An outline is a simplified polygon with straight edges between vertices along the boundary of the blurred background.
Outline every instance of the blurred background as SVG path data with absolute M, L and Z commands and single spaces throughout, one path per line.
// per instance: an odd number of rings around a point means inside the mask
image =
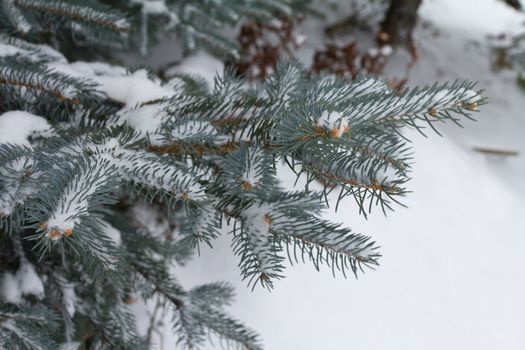
M 238 258 L 231 252 L 229 236 L 222 236 L 212 249 L 201 249 L 200 256 L 183 268 L 177 267 L 176 275 L 187 287 L 212 280 L 225 280 L 236 286 L 238 298 L 231 308 L 231 313 L 261 333 L 266 349 L 338 350 L 343 349 L 525 349 L 525 275 L 522 270 L 525 265 L 525 129 L 525 77 L 521 76 L 522 60 L 525 65 L 525 45 L 522 53 L 520 33 L 525 32 L 525 16 L 518 1 L 484 0 L 423 0 L 417 10 L 417 19 L 411 39 L 401 39 L 401 48 L 393 50 L 380 27 L 388 1 L 327 1 L 328 18 L 270 24 L 264 29 L 256 23 L 247 24 L 235 32 L 244 48 L 244 73 L 255 80 L 269 72 L 278 56 L 294 56 L 315 70 L 327 70 L 352 76 L 363 73 L 380 74 L 397 88 L 466 79 L 476 81 L 489 100 L 474 115 L 476 121 L 466 121 L 462 128 L 448 123 L 438 128 L 443 137 L 430 132 L 427 139 L 414 130 L 407 131 L 413 142 L 415 163 L 409 188 L 412 192 L 387 217 L 377 210 L 367 220 L 358 214 L 358 207 L 349 199 L 343 201 L 336 213 L 332 208 L 325 216 L 363 233 L 370 234 L 381 244 L 383 257 L 379 267 L 355 278 L 333 277 L 328 267 L 317 271 L 308 264 L 286 269 L 286 278 L 279 281 L 271 293 L 258 287 L 253 291 L 242 281 L 237 268 Z M 201 51 L 184 59 L 173 56 L 173 43 L 160 41 L 145 61 L 162 72 L 191 72 L 203 75 L 210 80 L 225 68 L 222 62 Z M 159 337 L 159 348 L 170 349 L 174 341 L 168 325 Z M 288 186 L 293 187 L 295 176 L 283 167 L 279 173 Z M 279 43 L 280 53 L 268 51 L 265 40 Z M 137 312 L 150 315 L 145 305 L 134 305 Z M 147 327 L 148 317 L 144 317 L 143 327 Z M 216 343 L 208 349 L 221 348 Z

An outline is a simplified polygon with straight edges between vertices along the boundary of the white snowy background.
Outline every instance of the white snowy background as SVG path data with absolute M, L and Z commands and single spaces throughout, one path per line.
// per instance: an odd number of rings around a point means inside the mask
M 487 36 L 520 32 L 524 29 L 525 17 L 496 0 L 424 0 L 420 11 L 421 23 L 414 34 L 420 57 L 410 75 L 409 85 L 464 79 L 477 80 L 490 100 L 476 116 L 477 122 L 466 121 L 463 129 L 450 125 L 442 127 L 443 138 L 432 134 L 429 140 L 410 130 L 407 135 L 414 140 L 415 161 L 410 188 L 413 192 L 403 201 L 409 208 L 398 207 L 386 217 L 378 209 L 365 221 L 350 198 L 336 212 L 328 211 L 326 216 L 365 234 L 370 234 L 380 243 L 383 256 L 380 267 L 355 279 L 334 278 L 328 268 L 318 273 L 311 264 L 297 265 L 286 270 L 286 278 L 276 283 L 272 293 L 257 287 L 253 292 L 241 281 L 237 266 L 238 259 L 230 252 L 230 237 L 226 236 L 215 242 L 214 249 L 203 249 L 200 256 L 183 269 L 177 268 L 176 275 L 187 287 L 209 281 L 226 280 L 236 287 L 238 298 L 230 310 L 262 335 L 267 350 L 417 349 L 490 349 L 525 350 L 525 219 L 525 93 L 517 86 L 515 72 L 491 72 Z M 214 71 L 223 69 L 219 63 L 205 54 L 197 54 L 178 69 L 213 76 Z M 494 157 L 473 151 L 474 146 L 519 151 L 518 157 Z M 386 73 L 395 75 L 407 60 L 401 52 L 392 58 Z M 173 349 L 174 339 L 167 328 L 163 343 L 165 349 Z M 291 184 L 293 177 L 283 168 L 282 175 L 285 182 Z M 216 344 L 205 349 L 221 348 Z

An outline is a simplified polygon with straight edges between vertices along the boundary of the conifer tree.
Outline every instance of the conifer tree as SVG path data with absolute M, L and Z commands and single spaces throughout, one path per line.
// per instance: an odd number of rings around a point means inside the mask
M 218 28 L 239 23 L 248 16 L 269 18 L 307 8 L 307 1 L 265 0 L 180 1 L 6 0 L 0 3 L 0 238 L 0 347 L 7 349 L 148 349 L 151 345 L 151 335 L 139 334 L 129 303 L 135 299 L 160 300 L 164 309 L 173 312 L 172 326 L 178 341 L 169 348 L 198 349 L 211 334 L 240 349 L 262 349 L 260 336 L 226 313 L 225 308 L 233 299 L 233 289 L 220 281 L 188 289 L 179 283 L 170 268 L 186 263 L 202 245 L 212 245 L 217 235 L 230 234 L 241 273 L 250 288 L 272 288 L 284 274 L 285 261 L 310 261 L 316 269 L 325 264 L 335 272 L 355 274 L 378 263 L 380 252 L 371 238 L 320 217 L 334 191 L 339 200 L 352 196 L 365 216 L 377 206 L 384 211 L 392 209 L 406 193 L 405 184 L 410 178 L 411 152 L 402 130 L 408 126 L 425 133 L 445 121 L 459 123 L 485 101 L 470 81 L 394 91 L 379 78 L 363 77 L 353 81 L 325 74 L 312 74 L 297 61 L 282 62 L 262 83 L 249 84 L 230 70 L 216 76 L 212 87 L 198 76 L 175 75 L 163 81 L 144 69 L 131 70 L 105 62 L 70 61 L 66 58 L 85 49 L 112 50 L 120 46 L 146 49 L 149 26 L 154 25 L 181 38 L 188 50 L 198 47 L 214 50 L 226 48 L 234 55 L 237 49 L 224 37 L 216 34 Z M 289 190 L 280 183 L 275 166 L 282 161 L 308 184 L 303 189 Z

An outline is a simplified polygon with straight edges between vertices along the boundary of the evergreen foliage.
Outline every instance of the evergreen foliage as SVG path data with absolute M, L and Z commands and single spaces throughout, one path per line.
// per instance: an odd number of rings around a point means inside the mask
M 67 40 L 97 44 L 121 42 L 138 28 L 124 9 L 140 7 L 140 14 L 164 16 L 163 30 L 174 30 L 187 46 L 229 47 L 215 31 L 225 23 L 236 24 L 246 15 L 275 16 L 276 12 L 290 14 L 292 6 L 307 6 L 304 2 L 228 0 L 222 1 L 119 1 L 120 11 L 98 1 L 50 0 L 13 0 L 1 2 L 0 15 L 0 113 L 0 269 L 0 345 L 7 349 L 148 349 L 152 338 L 139 334 L 129 304 L 135 298 L 160 301 L 171 313 L 180 348 L 196 349 L 212 334 L 235 348 L 261 349 L 260 337 L 224 312 L 234 293 L 227 284 L 212 283 L 185 290 L 171 273 L 172 266 L 184 264 L 202 244 L 212 245 L 215 238 L 229 229 L 242 276 L 250 287 L 272 287 L 284 274 L 284 262 L 311 261 L 316 269 L 326 263 L 334 272 L 358 274 L 361 269 L 378 264 L 379 250 L 371 238 L 321 218 L 322 211 L 328 206 L 330 193 L 337 191 L 339 200 L 351 195 L 365 216 L 377 205 L 386 212 L 406 194 L 405 184 L 410 178 L 411 153 L 402 129 L 409 126 L 424 133 L 447 121 L 459 123 L 485 101 L 468 81 L 395 91 L 380 79 L 364 77 L 353 81 L 324 74 L 312 75 L 296 61 L 282 62 L 264 82 L 251 86 L 229 70 L 216 77 L 212 87 L 196 76 L 178 75 L 162 82 L 144 69 L 132 71 L 105 63 L 72 62 L 42 41 L 58 47 Z M 281 185 L 276 171 L 281 161 L 307 182 L 304 189 L 291 191 Z

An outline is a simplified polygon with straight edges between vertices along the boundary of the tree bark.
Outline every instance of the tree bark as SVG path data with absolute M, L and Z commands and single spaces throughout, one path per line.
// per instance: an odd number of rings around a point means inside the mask
M 404 46 L 408 48 L 411 48 L 413 44 L 412 37 L 412 33 L 417 21 L 417 12 L 423 0 L 391 0 L 384 20 L 381 25 L 383 37 L 385 37 L 385 42 L 395 46 Z

